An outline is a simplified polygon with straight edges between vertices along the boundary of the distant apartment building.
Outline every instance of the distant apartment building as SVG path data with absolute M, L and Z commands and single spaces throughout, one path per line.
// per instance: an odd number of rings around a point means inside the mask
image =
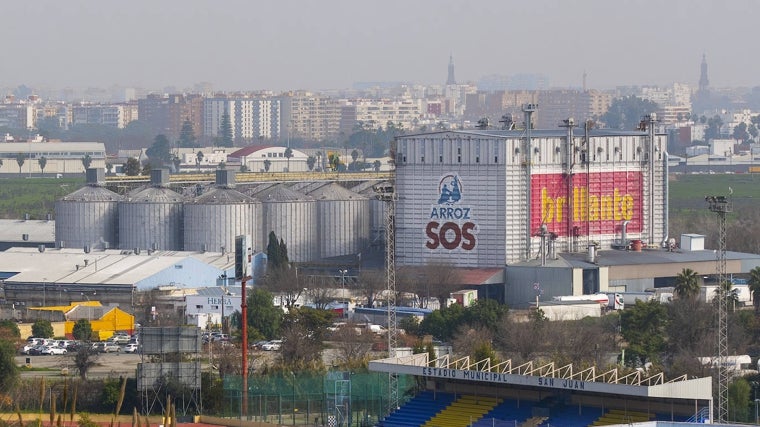
M 138 105 L 126 103 L 124 104 L 85 104 L 75 105 L 71 107 L 71 111 L 70 126 L 94 124 L 107 126 L 122 129 L 131 122 L 138 119 Z
M 141 122 L 155 134 L 164 134 L 172 141 L 178 140 L 184 121 L 189 120 L 193 128 L 194 135 L 199 139 L 203 134 L 203 96 L 194 94 L 150 94 L 143 98 L 138 100 L 138 114 Z
M 214 138 L 221 135 L 221 127 L 224 115 L 229 115 L 234 140 L 240 140 L 246 142 L 265 139 L 280 139 L 280 116 L 281 112 L 279 100 L 268 96 L 256 96 L 243 95 L 239 96 L 219 96 L 203 99 L 203 120 L 204 136 Z
M 342 110 L 340 101 L 325 96 L 302 91 L 284 93 L 279 97 L 281 108 L 281 119 L 282 139 L 297 138 L 314 141 L 329 141 L 339 137 L 340 133 L 341 114 Z M 348 134 L 343 136 L 347 138 Z
M 35 108 L 33 104 L 13 102 L 14 103 L 8 103 L 0 104 L 0 127 L 5 127 L 13 129 L 32 129 L 36 127 L 36 123 Z
M 340 133 L 347 135 L 355 132 L 356 125 L 360 123 L 373 129 L 386 128 L 389 121 L 397 127 L 401 127 L 405 129 L 415 129 L 423 115 L 423 103 L 421 99 L 402 98 L 400 99 L 359 99 L 347 100 L 341 109 Z

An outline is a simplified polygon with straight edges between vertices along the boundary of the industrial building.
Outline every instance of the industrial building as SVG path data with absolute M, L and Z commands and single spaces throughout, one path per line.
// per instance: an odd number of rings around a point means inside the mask
M 149 290 L 168 285 L 183 288 L 214 286 L 219 276 L 234 276 L 234 253 L 206 252 L 153 251 L 147 250 L 134 251 L 113 249 L 85 251 L 79 248 L 44 249 L 40 252 L 39 248 L 12 248 L 0 253 L 0 276 L 6 300 L 32 307 L 63 306 L 76 301 L 97 300 L 108 306 L 118 306 L 132 314 L 137 292 Z
M 105 147 L 103 143 L 89 142 L 58 142 L 54 143 L 38 142 L 10 142 L 0 144 L 0 176 L 65 176 L 80 175 L 84 173 L 86 167 L 82 159 L 88 157 L 91 161 L 89 167 L 98 168 L 105 168 Z M 39 160 L 45 158 L 44 163 Z M 21 165 L 17 164 L 22 160 Z
M 667 237 L 667 136 L 650 131 L 617 131 L 608 129 L 575 131 L 576 124 L 569 118 L 564 130 L 450 131 L 397 137 L 396 167 L 397 221 L 396 241 L 397 261 L 403 265 L 422 265 L 432 262 L 445 262 L 460 267 L 492 267 L 538 258 L 550 248 L 564 252 L 585 252 L 592 242 L 605 249 L 620 244 L 621 232 L 625 228 L 625 239 L 644 241 L 644 245 L 658 247 Z

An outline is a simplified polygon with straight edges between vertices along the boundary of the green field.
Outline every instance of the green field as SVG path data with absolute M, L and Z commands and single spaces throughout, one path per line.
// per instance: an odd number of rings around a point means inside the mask
M 707 205 L 704 199 L 706 195 L 720 195 L 731 196 L 734 204 L 734 210 L 745 208 L 757 208 L 760 203 L 760 174 L 695 174 L 693 175 L 670 175 L 670 182 L 669 203 L 671 215 L 680 212 L 696 210 L 707 210 Z
M 58 179 L 52 178 L 13 178 L 0 180 L 0 219 L 18 219 L 23 218 L 25 214 L 29 214 L 31 219 L 44 219 L 48 213 L 54 214 L 54 201 L 76 190 L 84 185 L 84 178 L 64 178 Z

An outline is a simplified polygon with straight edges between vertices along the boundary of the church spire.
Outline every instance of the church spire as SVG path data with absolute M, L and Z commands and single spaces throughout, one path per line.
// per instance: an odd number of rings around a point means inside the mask
M 708 68 L 706 60 L 706 56 L 703 52 L 703 56 L 701 66 L 701 72 L 699 82 L 699 91 L 702 92 L 706 91 L 708 89 L 709 83 L 707 72 L 708 72 Z
M 454 68 L 453 54 L 451 54 L 449 63 L 448 68 L 448 75 L 446 83 L 446 85 L 456 85 L 455 73 Z

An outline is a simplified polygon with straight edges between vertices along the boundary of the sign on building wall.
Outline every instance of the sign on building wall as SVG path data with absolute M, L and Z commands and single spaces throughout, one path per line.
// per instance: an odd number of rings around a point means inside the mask
M 427 224 L 425 228 L 426 241 L 424 246 L 430 250 L 438 250 L 451 251 L 455 250 L 472 251 L 477 246 L 477 235 L 478 229 L 473 208 L 469 204 L 466 188 L 459 175 L 452 173 L 444 176 L 440 179 L 436 190 L 429 195 L 433 202 L 430 206 Z
M 569 177 L 564 174 L 537 174 L 531 176 L 531 230 L 540 230 L 541 224 L 546 225 L 548 231 L 559 236 L 598 234 L 614 234 L 620 230 L 620 226 L 623 221 L 628 221 L 627 230 L 633 233 L 642 232 L 643 206 L 642 188 L 643 178 L 641 172 L 602 172 L 587 174 L 575 174 Z

